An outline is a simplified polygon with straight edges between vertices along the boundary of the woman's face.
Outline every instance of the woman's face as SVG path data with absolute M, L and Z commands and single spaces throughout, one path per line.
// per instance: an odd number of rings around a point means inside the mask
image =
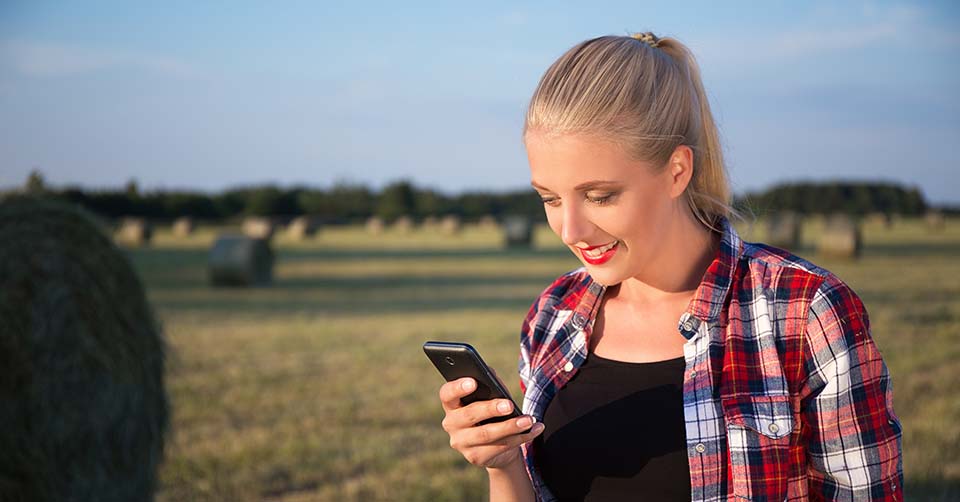
M 549 226 L 584 264 L 595 281 L 607 285 L 617 284 L 628 278 L 643 276 L 645 266 L 654 260 L 663 237 L 677 214 L 676 177 L 671 169 L 659 169 L 649 163 L 633 159 L 615 143 L 589 136 L 575 135 L 547 136 L 531 131 L 525 139 L 533 186 L 543 200 Z

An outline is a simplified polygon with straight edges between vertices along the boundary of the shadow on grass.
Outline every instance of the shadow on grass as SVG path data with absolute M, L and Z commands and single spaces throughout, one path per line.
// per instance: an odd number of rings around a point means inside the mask
M 350 261 L 375 259 L 380 260 L 417 260 L 435 258 L 448 258 L 467 259 L 488 258 L 507 259 L 511 258 L 560 257 L 572 256 L 569 250 L 565 248 L 536 249 L 514 248 L 501 249 L 493 248 L 439 249 L 334 249 L 312 248 L 285 248 L 280 250 L 279 257 L 286 260 L 309 260 L 324 259 L 340 261 Z
M 896 243 L 873 243 L 869 244 L 864 247 L 864 256 L 869 257 L 887 257 L 920 259 L 933 258 L 955 258 L 960 250 L 955 242 L 929 243 L 931 242 L 920 243 L 898 242 Z
M 341 298 L 312 300 L 306 299 L 290 300 L 286 298 L 260 298 L 253 296 L 228 295 L 196 300 L 164 299 L 152 299 L 152 303 L 156 308 L 181 312 L 191 311 L 214 312 L 226 314 L 262 315 L 307 314 L 378 314 L 424 312 L 443 312 L 453 310 L 527 310 L 537 293 L 531 294 L 497 295 L 474 297 L 455 297 L 445 296 L 415 297 L 407 296 L 399 298 L 395 297 L 375 298 L 345 295 Z
M 948 502 L 960 500 L 960 479 L 949 480 L 945 479 L 921 480 L 910 480 L 908 479 L 904 488 L 904 499 L 909 501 L 926 502 Z
M 130 255 L 152 295 L 151 302 L 162 310 L 265 314 L 316 313 L 395 313 L 417 311 L 436 312 L 454 309 L 527 309 L 537 293 L 553 281 L 558 274 L 520 275 L 513 271 L 523 271 L 523 263 L 531 260 L 570 257 L 572 265 L 577 265 L 566 249 L 545 251 L 517 249 L 413 250 L 356 250 L 280 249 L 276 262 L 321 261 L 329 263 L 366 261 L 427 261 L 434 259 L 463 260 L 463 274 L 410 274 L 394 273 L 331 277 L 320 275 L 276 277 L 271 286 L 254 288 L 211 288 L 207 282 L 206 267 L 207 254 L 205 250 L 159 249 L 131 249 Z M 505 271 L 489 274 L 470 272 L 470 261 L 483 258 L 503 259 Z

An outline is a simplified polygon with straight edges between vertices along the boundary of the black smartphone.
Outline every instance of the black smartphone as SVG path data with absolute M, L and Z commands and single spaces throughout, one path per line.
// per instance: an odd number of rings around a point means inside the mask
M 477 351 L 469 344 L 457 342 L 426 341 L 423 346 L 424 352 L 438 370 L 447 381 L 451 381 L 466 377 L 471 377 L 476 381 L 477 387 L 472 393 L 461 398 L 461 404 L 466 405 L 474 402 L 495 399 L 508 399 L 514 405 L 511 414 L 495 417 L 479 422 L 478 425 L 502 421 L 521 416 L 520 409 L 513 400 L 502 382 L 491 369 L 482 359 Z

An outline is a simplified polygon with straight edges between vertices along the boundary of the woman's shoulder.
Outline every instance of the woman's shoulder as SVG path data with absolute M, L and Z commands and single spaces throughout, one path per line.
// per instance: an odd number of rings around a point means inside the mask
M 806 311 L 812 316 L 825 310 L 832 310 L 834 314 L 843 317 L 855 312 L 866 312 L 861 300 L 851 286 L 831 271 L 791 252 L 767 244 L 745 242 L 741 259 L 742 271 L 738 280 L 741 284 L 741 288 L 748 287 L 763 294 L 776 303 L 785 304 L 792 302 L 798 302 L 806 307 Z

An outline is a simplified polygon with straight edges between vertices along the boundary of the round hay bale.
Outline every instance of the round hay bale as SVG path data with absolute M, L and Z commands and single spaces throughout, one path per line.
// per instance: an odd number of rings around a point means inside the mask
M 0 500 L 97 500 L 110 502 L 152 500 L 171 414 L 164 384 L 165 343 L 138 276 L 124 252 L 113 243 L 109 234 L 89 213 L 61 202 L 14 196 L 0 202 L 0 386 L 0 476 Z
M 892 227 L 892 219 L 890 214 L 882 212 L 875 212 L 868 214 L 865 218 L 865 223 L 870 226 L 879 227 L 888 229 Z
M 453 235 L 457 234 L 461 231 L 462 227 L 461 219 L 455 215 L 446 215 L 440 222 L 440 229 L 443 234 L 448 235 Z
M 128 218 L 122 219 L 116 237 L 119 242 L 132 246 L 142 246 L 148 244 L 152 237 L 153 231 L 152 226 L 149 222 L 142 218 Z
M 498 224 L 497 220 L 494 216 L 490 215 L 483 215 L 478 221 L 478 225 L 480 228 L 489 230 L 498 228 Z
M 531 220 L 523 216 L 507 216 L 504 220 L 502 227 L 505 245 L 509 248 L 528 248 L 532 247 L 533 227 Z
M 276 225 L 271 218 L 263 217 L 247 217 L 242 224 L 242 233 L 247 236 L 257 239 L 271 240 L 276 230 Z
M 267 240 L 255 238 L 243 235 L 219 235 L 208 253 L 208 276 L 212 286 L 257 286 L 268 285 L 272 280 L 272 273 L 274 257 Z
M 287 236 L 293 240 L 300 241 L 313 237 L 320 228 L 320 223 L 318 219 L 310 216 L 301 216 L 293 219 L 287 228 Z
M 190 237 L 195 229 L 195 224 L 192 218 L 188 217 L 180 217 L 175 220 L 172 226 L 172 232 L 175 237 L 182 238 Z
M 412 231 L 414 227 L 414 223 L 413 219 L 409 216 L 399 216 L 395 221 L 392 226 L 393 230 L 397 232 L 402 234 L 406 234 Z
M 371 216 L 366 222 L 365 227 L 367 232 L 374 235 L 378 235 L 382 233 L 384 229 L 385 225 L 382 219 L 375 216 Z
M 818 239 L 817 251 L 818 255 L 839 258 L 857 259 L 862 253 L 862 235 L 860 227 L 854 219 L 846 215 L 838 214 L 828 217 Z
M 924 216 L 925 224 L 928 230 L 935 232 L 943 231 L 946 225 L 944 214 L 938 211 L 928 211 Z
M 767 232 L 766 243 L 772 246 L 789 250 L 795 250 L 799 248 L 801 241 L 801 232 L 802 220 L 799 214 L 792 212 L 778 212 L 769 216 L 767 220 Z

